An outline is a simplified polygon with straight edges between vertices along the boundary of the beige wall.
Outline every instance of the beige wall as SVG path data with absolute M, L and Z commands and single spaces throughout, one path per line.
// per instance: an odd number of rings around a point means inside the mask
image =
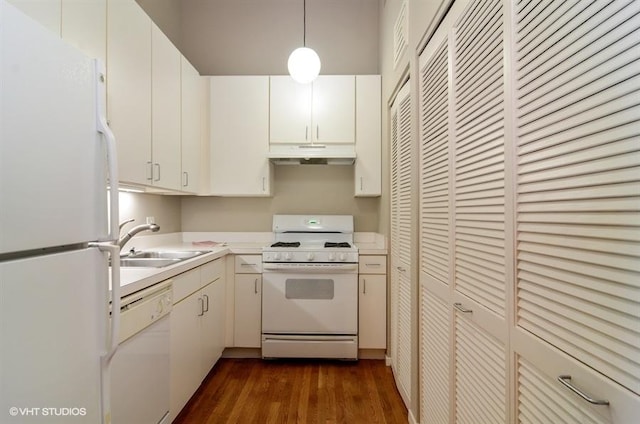
M 187 197 L 182 200 L 182 231 L 271 231 L 273 214 L 303 214 L 307 213 L 326 214 L 354 214 L 355 230 L 376 232 L 378 228 L 378 220 L 379 198 L 354 198 L 353 166 L 324 166 L 320 165 L 290 166 L 275 166 L 274 178 L 275 186 L 275 195 L 270 198 L 232 198 L 210 197 Z
M 275 75 L 288 73 L 286 65 L 289 54 L 303 43 L 303 0 L 182 0 L 182 39 L 183 53 L 203 75 Z M 306 45 L 317 50 L 322 62 L 321 74 L 378 74 L 378 0 L 307 0 Z
M 136 225 L 146 223 L 146 217 L 153 216 L 156 222 L 160 227 L 159 233 L 169 233 L 181 231 L 181 198 L 178 196 L 165 196 L 149 194 L 121 192 L 119 198 L 120 208 L 120 222 L 133 218 L 137 221 L 127 225 L 123 230 L 128 229 Z

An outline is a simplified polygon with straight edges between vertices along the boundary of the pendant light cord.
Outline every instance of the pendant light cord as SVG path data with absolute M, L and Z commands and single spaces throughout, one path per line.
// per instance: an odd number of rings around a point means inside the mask
M 306 0 L 304 0 L 303 3 L 303 47 L 306 47 Z

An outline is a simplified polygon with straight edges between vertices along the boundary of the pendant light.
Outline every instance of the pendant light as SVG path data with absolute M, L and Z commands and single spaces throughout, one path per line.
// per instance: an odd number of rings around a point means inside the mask
M 319 74 L 321 66 L 320 58 L 313 49 L 306 47 L 306 0 L 304 0 L 303 11 L 303 46 L 294 50 L 290 55 L 288 61 L 288 69 L 291 77 L 296 81 L 303 84 L 312 82 Z

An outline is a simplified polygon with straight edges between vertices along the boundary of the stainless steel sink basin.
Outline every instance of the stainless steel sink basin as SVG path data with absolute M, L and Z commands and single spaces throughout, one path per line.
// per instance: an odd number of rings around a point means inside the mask
M 159 268 L 164 267 L 178 263 L 187 259 L 190 259 L 210 252 L 208 251 L 140 251 L 121 258 L 120 263 L 121 267 L 138 267 Z
M 142 251 L 140 252 L 134 253 L 128 256 L 127 259 L 132 258 L 136 259 L 139 258 L 162 259 L 176 259 L 183 260 L 188 259 L 208 253 L 208 251 Z
M 177 263 L 181 261 L 181 259 L 174 259 L 152 258 L 121 258 L 120 263 L 121 267 L 142 267 L 159 268 L 168 266 Z

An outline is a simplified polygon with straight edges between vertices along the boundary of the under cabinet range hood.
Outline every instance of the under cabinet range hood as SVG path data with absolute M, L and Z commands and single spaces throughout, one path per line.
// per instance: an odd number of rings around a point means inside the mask
M 268 157 L 275 165 L 300 165 L 313 164 L 336 165 L 353 165 L 355 161 L 356 157 L 355 149 L 353 145 L 324 145 L 320 144 L 290 145 L 275 145 L 271 144 Z

